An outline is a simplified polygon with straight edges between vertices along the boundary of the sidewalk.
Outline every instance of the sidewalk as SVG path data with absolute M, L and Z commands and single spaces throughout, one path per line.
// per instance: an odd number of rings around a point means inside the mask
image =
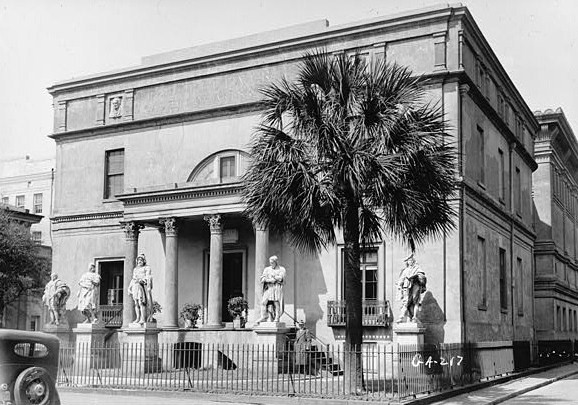
M 110 390 L 61 387 L 59 391 L 64 404 L 71 404 L 82 403 L 86 405 L 99 404 L 103 401 L 112 405 L 145 405 L 162 403 L 166 405 L 181 403 L 192 403 L 206 405 L 215 405 L 226 403 L 260 405 L 286 405 L 290 404 L 311 405 L 358 405 L 372 403 L 353 399 L 327 399 L 302 397 L 222 394 L 197 392 L 129 390 Z M 405 405 L 420 405 L 431 404 L 440 405 L 497 404 L 532 390 L 536 389 L 578 373 L 578 363 L 571 363 L 530 374 L 524 371 L 523 376 L 514 375 L 475 384 L 458 389 L 422 397 L 414 400 L 401 401 Z M 450 396 L 457 391 L 464 392 L 456 396 Z
M 469 392 L 443 400 L 437 402 L 432 396 L 427 403 L 430 404 L 441 405 L 484 404 L 488 405 L 493 404 L 498 404 L 517 396 L 536 389 L 578 373 L 578 363 L 571 363 L 524 377 L 493 385 L 476 390 L 472 387 L 473 391 Z M 414 401 L 408 401 L 407 404 L 412 404 L 417 403 L 422 404 L 426 403 L 425 398 Z

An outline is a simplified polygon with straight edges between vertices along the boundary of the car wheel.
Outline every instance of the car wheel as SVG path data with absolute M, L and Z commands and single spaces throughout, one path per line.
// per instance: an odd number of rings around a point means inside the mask
M 21 372 L 17 378 L 14 387 L 14 396 L 16 405 L 49 405 L 55 396 L 56 392 L 55 385 L 52 378 L 44 368 L 38 367 L 31 367 Z

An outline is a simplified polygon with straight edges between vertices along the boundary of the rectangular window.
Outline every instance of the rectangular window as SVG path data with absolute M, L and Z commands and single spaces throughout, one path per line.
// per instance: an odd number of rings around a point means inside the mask
M 515 205 L 516 213 L 520 215 L 521 215 L 521 174 L 520 170 L 517 166 L 515 169 L 515 177 L 514 181 L 515 193 Z
M 43 193 L 33 194 L 33 212 L 36 213 L 42 213 L 43 197 Z
M 486 264 L 486 258 L 485 239 L 479 236 L 478 235 L 477 242 L 477 256 L 479 276 L 479 283 L 481 294 L 480 309 L 487 309 L 487 300 L 486 287 L 487 283 Z
M 506 261 L 506 250 L 499 248 L 499 274 L 500 280 L 499 278 L 500 284 L 500 308 L 507 311 L 508 307 L 507 299 L 508 301 L 507 286 Z
M 555 330 L 562 330 L 562 324 L 561 313 L 561 309 L 559 305 L 557 305 L 556 308 L 556 319 L 557 323 L 555 326 Z
M 124 189 L 124 149 L 119 149 L 117 150 L 106 151 L 105 160 L 105 186 L 104 199 L 110 199 L 117 195 L 122 193 Z
M 368 248 L 360 252 L 360 268 L 362 284 L 362 300 L 378 300 L 378 252 L 377 248 Z M 345 250 L 342 248 L 342 264 L 341 268 L 342 276 L 342 297 L 345 297 L 345 279 L 344 275 L 345 269 Z
M 500 149 L 498 150 L 499 156 L 499 163 L 498 161 L 499 167 L 498 179 L 499 183 L 499 200 L 502 202 L 506 201 L 505 200 L 505 196 L 506 192 L 505 187 L 506 182 L 505 181 L 505 159 L 504 152 Z
M 517 302 L 517 311 L 519 316 L 523 316 L 524 312 L 524 292 L 523 283 L 524 279 L 523 274 L 523 266 L 522 259 L 518 257 L 517 260 Z
M 233 178 L 236 176 L 236 161 L 235 156 L 229 156 L 225 157 L 220 157 L 220 177 L 221 181 Z
M 3 197 L 2 200 L 2 204 L 8 205 L 9 203 L 9 197 Z
M 485 147 L 484 130 L 479 126 L 477 126 L 478 136 L 479 142 L 478 147 L 479 145 L 479 165 L 480 163 L 479 179 L 478 179 L 483 185 L 485 182 Z
M 567 329 L 567 321 L 566 312 L 566 308 L 563 308 L 562 311 L 562 331 L 566 331 Z
M 20 195 L 16 196 L 16 207 L 20 208 L 24 208 L 25 206 L 25 196 L 23 195 Z
M 40 325 L 40 316 L 31 316 L 30 326 L 30 330 L 33 331 L 39 331 Z
M 42 232 L 40 231 L 33 231 L 32 234 L 32 239 L 35 243 L 40 244 L 41 244 L 42 240 Z

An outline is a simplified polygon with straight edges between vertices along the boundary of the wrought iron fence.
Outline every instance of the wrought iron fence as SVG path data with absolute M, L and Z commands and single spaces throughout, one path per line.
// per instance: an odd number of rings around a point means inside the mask
M 155 389 L 175 390 L 216 391 L 235 393 L 260 393 L 270 395 L 291 395 L 336 398 L 356 397 L 371 400 L 397 400 L 449 389 L 477 381 L 510 373 L 514 370 L 514 355 L 512 342 L 460 344 L 442 344 L 434 346 L 366 345 L 359 351 L 346 350 L 341 346 L 328 346 L 323 349 L 312 346 L 302 350 L 290 344 L 283 347 L 271 345 L 242 344 L 228 345 L 182 342 L 169 344 L 147 345 L 133 344 L 93 346 L 79 343 L 72 347 L 61 347 L 58 385 L 85 387 Z M 343 372 L 352 359 L 361 363 L 360 374 Z

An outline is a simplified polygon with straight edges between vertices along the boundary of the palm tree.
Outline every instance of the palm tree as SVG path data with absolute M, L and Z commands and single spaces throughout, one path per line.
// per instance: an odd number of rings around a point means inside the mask
M 307 252 L 316 252 L 336 242 L 336 232 L 342 232 L 345 246 L 346 347 L 356 354 L 345 363 L 348 380 L 356 382 L 350 392 L 361 388 L 362 300 L 362 286 L 360 276 L 360 253 L 362 248 L 388 233 L 408 246 L 411 251 L 427 239 L 439 237 L 454 228 L 454 213 L 447 200 L 455 190 L 456 150 L 447 141 L 446 125 L 441 108 L 425 102 L 424 80 L 404 67 L 379 61 L 369 66 L 360 56 L 332 55 L 320 51 L 306 54 L 301 62 L 296 80 L 291 83 L 286 79 L 262 89 L 264 113 L 251 146 L 252 162 L 244 178 L 246 186 L 244 193 L 247 214 L 253 221 L 269 227 L 272 231 L 286 234 L 293 245 Z

